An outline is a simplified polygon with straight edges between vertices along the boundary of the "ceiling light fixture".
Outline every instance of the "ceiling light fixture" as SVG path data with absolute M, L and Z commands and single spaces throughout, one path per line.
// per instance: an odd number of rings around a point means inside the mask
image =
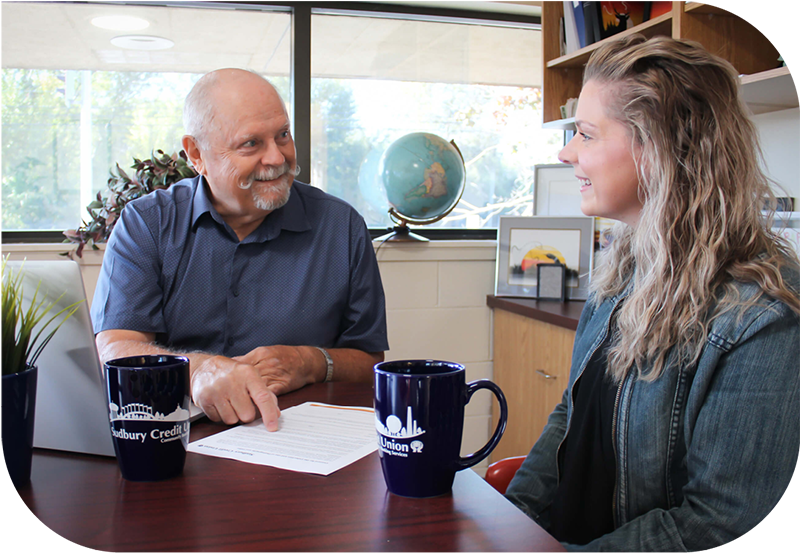
M 147 20 L 137 17 L 125 15 L 113 15 L 109 16 L 102 16 L 96 17 L 91 20 L 92 25 L 104 29 L 118 31 L 134 31 L 141 30 L 148 27 L 149 23 Z
M 161 50 L 170 48 L 174 46 L 174 42 L 168 39 L 154 36 L 138 35 L 127 35 L 115 37 L 111 40 L 111 44 L 120 48 L 136 50 Z

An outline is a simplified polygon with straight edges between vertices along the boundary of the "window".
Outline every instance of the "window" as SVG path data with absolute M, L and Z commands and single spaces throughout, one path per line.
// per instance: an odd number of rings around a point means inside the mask
M 467 165 L 467 184 L 461 200 L 454 210 L 435 226 L 463 228 L 497 228 L 499 215 L 532 215 L 533 168 L 536 164 L 557 162 L 556 156 L 563 143 L 563 132 L 541 130 L 541 32 L 531 26 L 510 27 L 484 23 L 457 23 L 378 17 L 314 14 L 311 23 L 311 114 L 311 183 L 350 202 L 363 214 L 369 226 L 384 227 L 391 224 L 387 213 L 389 204 L 372 174 L 383 151 L 404 134 L 426 131 L 456 142 Z
M 2 190 L 2 230 L 61 230 L 79 227 L 87 205 L 106 187 L 109 171 L 117 162 L 126 171 L 135 158 L 147 158 L 153 149 L 180 150 L 183 99 L 200 75 L 220 67 L 243 67 L 259 72 L 275 83 L 287 102 L 291 102 L 292 18 L 290 9 L 248 4 L 174 5 L 2 2 L 3 39 Z M 446 20 L 372 13 L 332 12 L 323 5 L 311 16 L 311 144 L 297 145 L 310 151 L 310 167 L 303 167 L 299 179 L 346 199 L 362 213 L 370 226 L 385 227 L 390 223 L 381 190 L 364 185 L 362 165 L 375 162 L 385 147 L 404 134 L 420 131 L 432 132 L 457 143 L 467 162 L 467 188 L 457 208 L 436 226 L 462 228 L 493 228 L 500 214 L 531 214 L 533 165 L 554 162 L 563 138 L 562 132 L 541 130 L 541 33 L 535 26 Z M 108 30 L 91 25 L 94 17 L 121 14 L 138 17 L 151 25 L 136 31 Z M 146 37 L 132 40 L 137 49 L 110 44 L 120 34 Z M 170 47 L 158 50 L 154 37 L 165 38 Z
M 106 184 L 110 168 L 118 163 L 126 171 L 134 157 L 143 158 L 154 148 L 172 152 L 180 148 L 182 95 L 186 94 L 196 79 L 196 75 L 124 71 L 116 72 L 104 71 L 3 68 L 3 137 L 2 168 L 3 229 L 56 229 L 77 228 L 84 208 Z
M 288 101 L 289 94 L 291 14 L 287 11 L 199 9 L 195 8 L 131 5 L 3 2 L 2 7 L 2 103 L 2 230 L 58 230 L 79 227 L 87 206 L 106 185 L 110 171 L 117 163 L 127 171 L 135 158 L 148 159 L 154 149 L 175 152 L 181 149 L 183 101 L 200 75 L 215 68 L 235 66 L 258 71 L 273 81 Z M 95 27 L 93 18 L 112 15 L 135 17 L 151 24 L 146 29 L 125 31 Z M 137 49 L 112 45 L 111 40 L 124 35 L 167 38 L 175 45 L 167 49 L 152 49 L 153 41 L 132 41 Z

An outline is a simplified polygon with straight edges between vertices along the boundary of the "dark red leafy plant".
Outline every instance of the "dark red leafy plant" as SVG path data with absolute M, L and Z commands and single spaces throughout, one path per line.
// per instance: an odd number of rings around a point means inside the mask
M 127 203 L 158 189 L 167 189 L 173 184 L 185 178 L 193 177 L 198 174 L 189 163 L 183 150 L 170 156 L 160 149 L 153 152 L 150 159 L 142 160 L 135 158 L 131 168 L 136 172 L 130 177 L 117 163 L 115 169 L 111 169 L 105 197 L 102 191 L 97 193 L 97 198 L 85 207 L 91 219 L 88 223 L 84 220 L 81 227 L 64 231 L 65 242 L 77 244 L 77 249 L 61 254 L 72 258 L 73 254 L 80 258 L 84 249 L 87 245 L 96 250 L 97 244 L 107 241 L 122 210 Z

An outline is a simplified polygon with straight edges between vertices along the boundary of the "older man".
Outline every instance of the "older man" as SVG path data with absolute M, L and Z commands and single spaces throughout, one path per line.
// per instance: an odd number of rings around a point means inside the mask
M 345 202 L 293 179 L 297 172 L 295 148 L 284 103 L 271 83 L 252 72 L 227 68 L 204 75 L 188 95 L 185 106 L 183 147 L 199 175 L 134 201 L 124 209 L 107 247 L 91 310 L 101 359 L 143 354 L 179 352 L 190 357 L 192 399 L 213 420 L 230 424 L 253 421 L 259 412 L 268 430 L 276 430 L 279 413 L 276 396 L 311 383 L 332 380 L 367 380 L 388 347 L 383 290 L 371 242 L 363 218 Z

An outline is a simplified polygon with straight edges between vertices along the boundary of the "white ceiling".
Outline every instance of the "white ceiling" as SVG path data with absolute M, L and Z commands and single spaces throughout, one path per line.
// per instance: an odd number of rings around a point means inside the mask
M 20 2 L 2 2 L 2 66 L 7 67 L 133 71 L 169 71 L 199 73 L 222 65 L 252 68 L 261 71 L 268 71 L 271 64 L 277 67 L 288 66 L 288 35 L 284 34 L 290 22 L 290 15 L 238 10 L 175 8 L 53 2 L 34 3 Z M 125 50 L 111 45 L 110 39 L 122 34 L 136 34 L 165 37 L 176 44 L 169 50 L 147 51 Z M 90 23 L 94 17 L 122 13 L 142 18 L 151 23 L 145 30 L 128 33 L 97 28 Z M 271 58 L 271 52 L 286 56 L 284 60 Z
M 289 12 L 269 12 L 253 9 L 223 9 L 208 7 L 172 7 L 60 2 L 6 2 L 2 2 L 2 67 L 49 69 L 75 69 L 201 73 L 222 67 L 243 67 L 270 75 L 287 75 L 290 67 L 291 35 Z M 331 16 L 320 16 L 313 19 L 312 68 L 313 76 L 390 79 L 534 86 L 541 83 L 541 52 L 539 34 L 517 29 L 489 26 L 457 25 L 439 26 L 433 23 L 395 19 Z M 397 3 L 538 15 L 541 8 L 530 2 L 392 2 Z M 171 49 L 151 51 L 128 50 L 112 46 L 109 40 L 121 34 L 140 34 L 168 38 L 176 44 Z M 99 29 L 90 23 L 94 17 L 120 13 L 134 15 L 150 21 L 150 26 L 142 31 L 128 33 Z

